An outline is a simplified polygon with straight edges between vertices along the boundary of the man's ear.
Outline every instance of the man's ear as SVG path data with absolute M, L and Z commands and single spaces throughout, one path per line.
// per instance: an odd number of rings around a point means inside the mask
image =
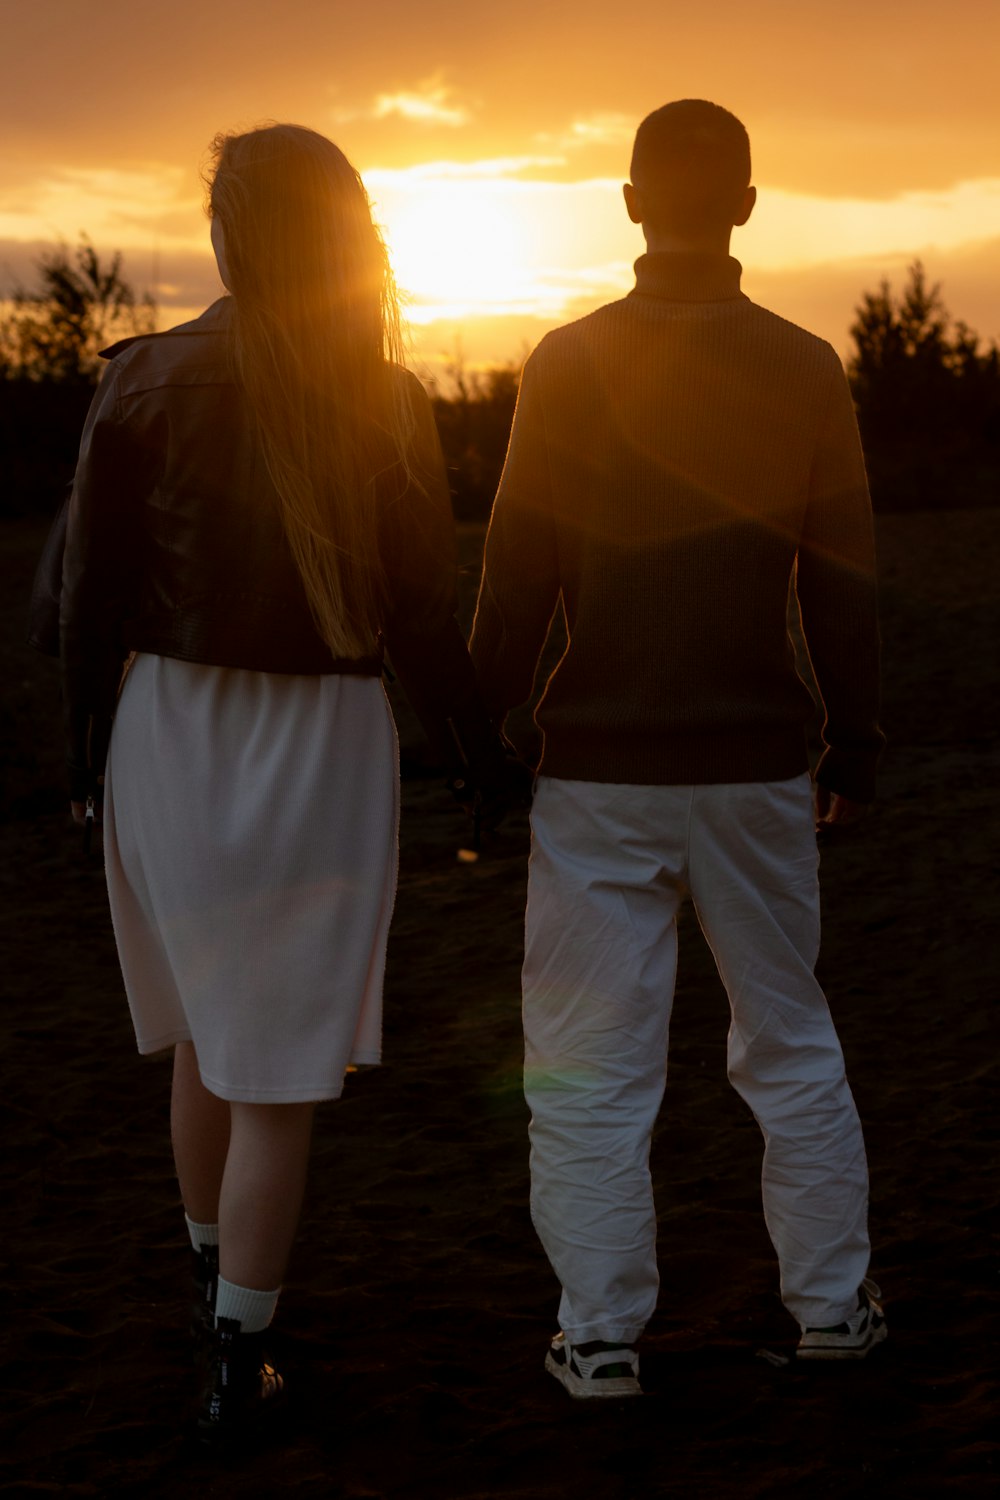
M 635 224 L 641 224 L 643 219 L 643 211 L 640 193 L 631 182 L 623 184 L 622 190 L 629 218 Z
M 750 184 L 745 191 L 741 202 L 739 214 L 734 221 L 734 227 L 740 227 L 746 224 L 753 210 L 757 196 L 756 188 Z

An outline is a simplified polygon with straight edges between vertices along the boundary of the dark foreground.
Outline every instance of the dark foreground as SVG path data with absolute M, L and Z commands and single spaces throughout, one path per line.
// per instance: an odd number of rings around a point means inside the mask
M 518 970 L 526 837 L 523 822 L 503 832 L 475 866 L 455 861 L 463 829 L 435 782 L 414 777 L 405 786 L 401 885 L 390 950 L 384 1067 L 351 1079 L 343 1102 L 320 1110 L 309 1204 L 276 1326 L 276 1354 L 294 1396 L 285 1441 L 220 1467 L 184 1438 L 190 1368 L 184 1332 L 186 1244 L 167 1143 L 167 1064 L 135 1057 L 97 865 L 85 866 L 63 811 L 53 670 L 18 644 L 28 577 L 41 538 L 37 525 L 9 522 L 0 531 L 5 699 L 0 730 L 7 780 L 0 848 L 4 1079 L 2 1102 L 5 1332 L 0 1413 L 0 1496 L 336 1496 L 439 1500 L 679 1497 L 873 1496 L 927 1500 L 995 1493 L 997 1453 L 987 1419 L 996 1409 L 996 1126 L 989 1107 L 995 1036 L 997 638 L 1000 511 L 889 516 L 881 519 L 888 751 L 881 803 L 862 832 L 824 850 L 825 934 L 821 971 L 841 1032 L 872 1161 L 873 1274 L 885 1291 L 891 1340 L 862 1365 L 797 1367 L 760 1358 L 791 1353 L 795 1331 L 776 1297 L 776 1271 L 758 1210 L 758 1130 L 725 1082 L 726 1004 L 705 947 L 686 912 L 667 1097 L 652 1157 L 660 1212 L 661 1304 L 642 1351 L 646 1399 L 592 1410 L 575 1406 L 541 1369 L 546 1339 L 555 1327 L 556 1290 L 528 1221 L 525 1113 L 519 1094 Z

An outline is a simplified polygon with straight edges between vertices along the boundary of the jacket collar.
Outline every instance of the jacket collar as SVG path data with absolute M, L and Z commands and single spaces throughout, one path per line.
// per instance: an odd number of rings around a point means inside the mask
M 743 295 L 740 290 L 741 264 L 731 256 L 706 252 L 646 253 L 635 262 L 636 286 L 631 295 L 683 302 L 715 302 L 739 299 Z
M 158 333 L 134 335 L 120 340 L 99 352 L 101 358 L 110 360 L 138 341 L 149 338 L 172 337 L 176 335 L 215 333 L 224 332 L 228 326 L 231 312 L 231 298 L 227 295 L 218 299 L 196 318 Z

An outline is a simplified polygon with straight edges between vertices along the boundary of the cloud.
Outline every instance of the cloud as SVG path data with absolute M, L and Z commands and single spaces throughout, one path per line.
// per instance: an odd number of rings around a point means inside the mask
M 192 193 L 192 176 L 178 168 L 159 164 L 137 169 L 55 167 L 29 185 L 19 183 L 16 188 L 0 193 L 0 238 L 23 241 L 74 239 L 83 231 L 96 243 L 112 244 L 119 248 L 149 245 L 152 239 L 192 246 L 207 239 L 201 197 Z
M 631 147 L 637 122 L 623 113 L 607 111 L 596 113 L 573 121 L 565 131 L 555 133 L 543 132 L 536 137 L 541 144 L 554 146 L 562 150 L 575 150 L 605 146 L 618 148 Z
M 397 116 L 415 123 L 432 126 L 460 127 L 468 123 L 471 117 L 469 111 L 461 106 L 451 102 L 451 90 L 437 80 L 430 80 L 413 91 L 402 91 L 390 94 L 384 93 L 377 95 L 370 117 L 381 119 Z
M 835 9 L 811 0 L 793 7 L 787 0 L 718 0 L 710 8 L 641 0 L 624 17 L 604 0 L 580 0 L 571 8 L 514 0 L 502 7 L 438 0 L 425 4 L 342 5 L 282 0 L 280 46 L 275 46 L 275 7 L 260 0 L 210 6 L 179 0 L 165 7 L 106 0 L 100 11 L 74 0 L 4 5 L 4 54 L 9 60 L 0 97 L 4 183 L 17 171 L 47 171 L 51 163 L 120 163 L 129 156 L 194 164 L 217 128 L 266 119 L 290 119 L 321 128 L 340 118 L 356 123 L 349 133 L 351 159 L 392 152 L 395 165 L 411 162 L 434 131 L 454 139 L 468 131 L 470 155 L 544 150 L 535 133 L 545 130 L 574 163 L 621 150 L 620 171 L 627 153 L 625 122 L 683 93 L 699 93 L 733 107 L 750 129 L 757 169 L 765 180 L 804 193 L 881 198 L 900 188 L 926 189 L 997 172 L 997 57 L 1000 40 L 998 0 L 872 4 L 870 0 L 843 0 Z
M 517 183 L 526 174 L 563 164 L 560 157 L 524 155 L 525 156 L 495 157 L 468 162 L 442 160 L 422 163 L 411 167 L 397 168 L 364 168 L 362 174 L 367 188 L 390 187 L 402 191 L 414 191 L 426 182 L 458 179 L 498 181 L 505 178 Z
M 910 256 L 931 251 L 955 251 L 958 247 L 1000 236 L 1000 177 L 961 182 L 946 190 L 934 192 L 908 192 L 880 199 L 814 197 L 760 186 L 759 202 L 746 228 L 738 232 L 736 254 L 765 269 L 786 269 L 877 256 Z

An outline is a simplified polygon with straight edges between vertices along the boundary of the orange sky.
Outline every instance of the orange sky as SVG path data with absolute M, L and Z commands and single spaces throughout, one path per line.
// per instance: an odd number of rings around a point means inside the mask
M 165 323 L 216 295 L 197 171 L 213 132 L 279 118 L 310 125 L 336 138 L 365 176 L 410 298 L 415 355 L 428 365 L 454 353 L 457 338 L 472 362 L 510 357 L 552 325 L 626 291 L 643 241 L 620 205 L 632 134 L 642 115 L 672 97 L 707 96 L 736 111 L 750 129 L 760 204 L 748 228 L 733 237 L 749 294 L 830 338 L 845 353 L 852 306 L 884 274 L 900 285 L 909 262 L 920 255 L 952 310 L 988 338 L 1000 336 L 1000 4 L 998 0 L 912 1 L 716 0 L 703 6 L 636 0 L 627 8 L 576 0 L 572 6 L 509 0 L 502 6 L 446 0 L 374 0 L 348 8 L 333 0 L 216 0 L 215 4 L 2 0 L 6 84 L 0 96 L 0 280 L 27 279 L 41 243 L 87 231 L 101 248 L 123 248 L 132 280 L 155 287 Z

